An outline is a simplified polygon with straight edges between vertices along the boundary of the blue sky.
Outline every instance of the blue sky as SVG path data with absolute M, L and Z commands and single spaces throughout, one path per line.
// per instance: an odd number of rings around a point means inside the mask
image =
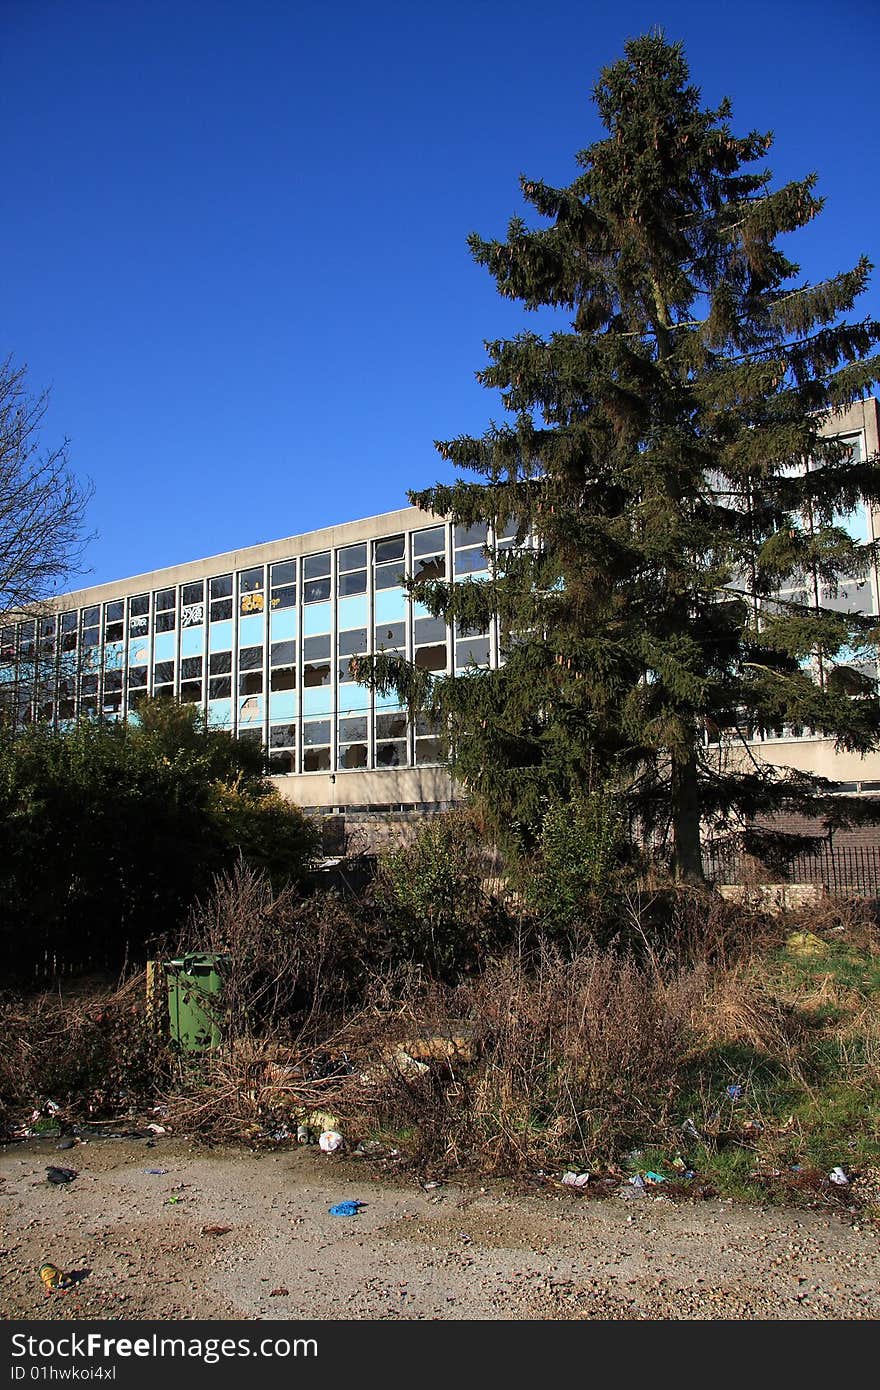
M 486 340 L 531 325 L 469 258 L 467 232 L 502 237 L 510 214 L 522 211 L 518 175 L 567 183 L 576 173 L 574 153 L 603 135 L 589 94 L 601 68 L 621 55 L 625 39 L 661 24 L 668 38 L 684 40 L 693 78 L 709 105 L 730 94 L 736 130 L 773 128 L 777 140 L 769 162 L 778 182 L 816 170 L 827 210 L 785 247 L 812 281 L 850 265 L 864 252 L 879 262 L 876 79 L 880 11 L 873 0 L 739 0 L 734 4 L 500 0 L 314 5 L 257 0 L 4 0 L 0 9 L 0 71 L 7 168 L 0 237 L 4 282 L 1 351 L 28 365 L 32 388 L 52 387 L 44 443 L 70 436 L 72 466 L 95 484 L 83 583 L 106 581 L 406 505 L 405 491 L 450 476 L 432 441 L 481 430 L 502 413 L 498 397 L 474 383 Z M 880 269 L 861 308 L 880 317 Z

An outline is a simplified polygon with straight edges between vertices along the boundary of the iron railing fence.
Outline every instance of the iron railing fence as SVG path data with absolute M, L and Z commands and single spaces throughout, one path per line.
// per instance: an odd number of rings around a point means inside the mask
M 777 877 L 787 883 L 806 883 L 823 887 L 831 897 L 880 897 L 880 846 L 830 846 L 824 842 L 817 850 L 798 853 L 788 863 L 784 874 Z M 704 871 L 707 877 L 717 884 L 732 885 L 756 883 L 759 877 L 766 881 L 775 876 L 756 872 L 756 860 L 740 853 L 704 851 Z

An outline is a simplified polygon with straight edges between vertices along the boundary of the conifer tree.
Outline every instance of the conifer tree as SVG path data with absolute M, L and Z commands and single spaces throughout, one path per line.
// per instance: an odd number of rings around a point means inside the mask
M 435 614 L 479 630 L 497 620 L 505 657 L 500 669 L 433 678 L 388 653 L 362 665 L 361 676 L 430 712 L 448 737 L 451 769 L 499 826 L 529 842 L 548 804 L 614 786 L 622 790 L 639 833 L 665 840 L 678 877 L 701 877 L 701 822 L 720 826 L 791 808 L 849 814 L 820 779 L 758 765 L 744 752 L 748 734 L 788 724 L 807 726 L 848 750 L 868 751 L 880 743 L 880 705 L 873 669 L 876 618 L 835 608 L 832 596 L 841 580 L 868 574 L 875 547 L 854 542 L 842 522 L 861 500 L 880 503 L 880 459 L 857 460 L 828 434 L 837 411 L 865 397 L 880 374 L 880 325 L 866 318 L 845 319 L 869 280 L 868 260 L 811 286 L 777 243 L 782 235 L 804 228 L 822 209 L 814 174 L 776 189 L 763 161 L 773 138 L 765 133 L 733 134 L 729 101 L 705 110 L 680 46 L 655 33 L 626 42 L 624 58 L 603 70 L 593 95 L 607 135 L 576 156 L 580 172 L 567 188 L 521 178 L 522 195 L 546 224 L 535 230 L 515 215 L 503 241 L 468 238 L 472 254 L 494 277 L 499 293 L 531 310 L 556 310 L 560 328 L 488 343 L 481 383 L 500 392 L 507 419 L 478 438 L 459 437 L 436 448 L 468 477 L 408 494 L 414 504 L 467 526 L 483 520 L 518 544 L 491 548 L 489 582 L 409 581 L 410 592 Z M 743 756 L 723 758 L 708 736 L 720 729 L 740 738 Z

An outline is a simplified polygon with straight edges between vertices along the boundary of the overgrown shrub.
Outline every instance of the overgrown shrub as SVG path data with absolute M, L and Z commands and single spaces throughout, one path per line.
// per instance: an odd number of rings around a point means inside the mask
M 472 817 L 465 811 L 455 811 L 427 818 L 412 842 L 381 855 L 374 887 L 376 904 L 387 922 L 389 959 L 396 964 L 411 962 L 422 966 L 429 977 L 450 981 L 476 968 L 504 937 L 507 924 L 499 907 L 491 904 L 482 887 L 485 870 L 485 851 Z
M 276 893 L 266 872 L 240 860 L 232 870 L 217 875 L 209 892 L 192 907 L 183 930 L 165 943 L 165 951 L 174 957 L 191 950 L 226 956 L 223 991 L 223 1035 L 228 1039 L 246 1037 L 279 1037 L 311 1041 L 337 1025 L 346 1014 L 360 1007 L 368 979 L 381 955 L 375 916 L 353 900 L 329 892 L 303 897 L 291 886 Z
M 578 924 L 595 923 L 603 916 L 603 905 L 618 885 L 622 869 L 630 854 L 621 804 L 611 791 L 598 791 L 551 805 L 544 815 L 536 851 L 520 876 L 525 899 L 543 926 L 555 934 L 566 931 Z
M 419 1160 L 505 1171 L 568 1161 L 591 1163 L 612 1157 L 619 1147 L 663 1122 L 675 1093 L 678 1070 L 691 1042 L 690 1019 L 701 992 L 701 983 L 687 974 L 666 982 L 633 960 L 594 947 L 573 959 L 547 947 L 535 969 L 515 953 L 488 965 L 482 973 L 453 989 L 438 988 L 410 1002 L 405 1037 L 444 1038 L 464 1034 L 469 1044 L 469 1061 L 440 1056 L 422 1071 L 389 1067 L 376 1090 L 372 1117 L 377 1126 L 408 1132 L 411 1152 Z
M 118 988 L 64 998 L 58 994 L 42 994 L 25 999 L 8 993 L 0 997 L 0 1033 L 5 1041 L 0 1052 L 0 1124 L 22 1119 L 31 1108 L 39 1109 L 49 1099 L 59 1106 L 61 1119 L 104 1119 L 122 1115 L 152 1098 L 165 1079 L 169 1061 L 165 1038 L 154 1030 L 147 1016 L 145 974 L 137 973 Z
M 64 731 L 37 724 L 0 748 L 0 896 L 4 905 L 0 933 L 8 964 L 25 976 L 38 960 L 56 957 L 71 967 L 119 969 L 127 955 L 143 959 L 146 940 L 179 925 L 196 894 L 206 891 L 215 872 L 230 867 L 242 853 L 272 873 L 277 883 L 303 879 L 317 845 L 317 831 L 295 806 L 281 800 L 260 773 L 259 753 L 224 733 L 209 729 L 195 708 L 161 700 L 143 702 L 137 725 L 86 720 Z

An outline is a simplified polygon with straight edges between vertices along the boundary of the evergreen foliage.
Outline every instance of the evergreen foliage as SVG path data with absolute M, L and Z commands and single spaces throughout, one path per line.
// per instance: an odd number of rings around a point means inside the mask
M 880 324 L 850 315 L 869 278 L 868 260 L 813 286 L 779 246 L 780 238 L 808 225 L 822 209 L 814 174 L 775 189 L 764 161 L 773 137 L 760 131 L 733 134 L 730 102 L 705 109 L 680 46 L 653 34 L 628 41 L 624 58 L 603 70 L 593 95 L 607 135 L 577 155 L 580 172 L 566 188 L 522 177 L 522 194 L 545 224 L 536 230 L 515 215 L 503 241 L 469 237 L 472 254 L 494 277 L 499 293 L 531 310 L 555 311 L 560 328 L 491 342 L 479 382 L 500 392 L 507 421 L 436 446 L 466 477 L 409 494 L 414 504 L 468 526 L 486 520 L 506 534 L 515 518 L 517 544 L 490 549 L 490 580 L 409 582 L 410 593 L 435 613 L 482 630 L 497 619 L 505 660 L 501 669 L 435 679 L 387 653 L 360 663 L 360 677 L 432 713 L 449 738 L 450 766 L 503 835 L 529 847 L 549 807 L 612 783 L 625 793 L 637 833 L 665 846 L 678 877 L 701 877 L 700 819 L 725 827 L 785 808 L 851 814 L 820 780 L 725 755 L 710 736 L 723 729 L 744 747 L 750 731 L 805 725 L 857 754 L 878 746 L 880 710 L 874 674 L 876 619 L 836 608 L 840 583 L 868 575 L 876 546 L 852 541 L 844 523 L 861 499 L 880 503 L 879 459 L 854 460 L 844 444 L 825 437 L 840 410 L 863 398 L 878 379 Z

